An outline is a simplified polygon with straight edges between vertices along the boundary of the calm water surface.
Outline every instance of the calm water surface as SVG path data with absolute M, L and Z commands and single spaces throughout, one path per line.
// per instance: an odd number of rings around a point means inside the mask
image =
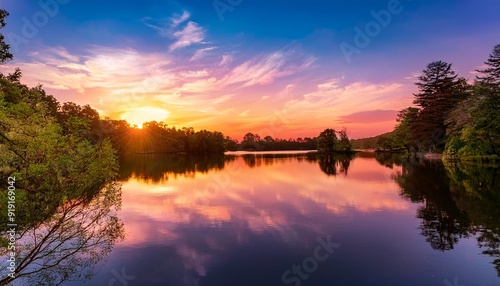
M 300 153 L 291 155 L 279 154 L 235 154 L 217 157 L 161 156 L 135 156 L 122 161 L 122 206 L 118 216 L 124 223 L 126 238 L 115 245 L 108 259 L 93 278 L 84 284 L 67 282 L 67 285 L 204 285 L 210 286 L 320 285 L 500 285 L 500 220 L 499 170 L 495 168 L 458 166 L 445 168 L 439 161 L 402 161 L 392 156 L 377 157 L 373 154 L 360 154 L 351 159 L 345 156 L 331 157 Z

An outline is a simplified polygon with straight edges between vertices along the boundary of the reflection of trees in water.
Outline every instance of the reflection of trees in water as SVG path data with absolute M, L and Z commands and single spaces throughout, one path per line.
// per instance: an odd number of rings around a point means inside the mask
M 451 191 L 455 202 L 459 208 L 467 212 L 473 225 L 473 231 L 477 236 L 478 246 L 483 249 L 483 254 L 489 255 L 494 258 L 493 264 L 494 264 L 498 274 L 500 277 L 500 168 L 496 165 L 478 165 L 457 164 L 445 166 L 447 173 L 450 178 Z
M 462 164 L 456 165 L 445 165 L 440 161 L 419 160 L 413 158 L 400 162 L 402 170 L 393 178 L 401 188 L 401 195 L 413 202 L 423 203 L 416 214 L 422 220 L 421 225 L 422 234 L 434 249 L 443 251 L 453 249 L 461 238 L 475 236 L 481 249 L 486 249 L 482 252 L 493 257 L 493 263 L 500 277 L 500 169 L 495 166 L 475 166 Z M 378 157 L 382 165 L 386 166 L 394 164 L 399 165 L 398 159 L 390 158 L 385 161 L 382 157 Z
M 454 245 L 458 243 L 459 239 L 465 237 L 469 237 L 468 229 L 465 221 L 461 221 L 455 217 L 451 216 L 445 211 L 443 211 L 431 203 L 426 202 L 424 207 L 422 207 L 418 210 L 417 217 L 422 219 L 420 228 L 422 234 L 430 244 L 433 249 L 442 251 L 454 249 Z
M 134 155 L 126 156 L 120 159 L 120 178 L 127 181 L 130 177 L 135 176 L 148 181 L 159 182 L 168 179 L 169 174 L 175 176 L 180 175 L 194 177 L 197 172 L 206 173 L 210 170 L 214 169 L 219 170 L 224 168 L 225 162 L 234 160 L 234 156 L 214 155 Z
M 256 155 L 254 154 L 243 154 L 242 157 L 247 166 L 251 167 L 251 168 L 255 167 L 256 163 Z M 261 161 L 259 157 L 259 159 L 259 164 Z
M 335 176 L 340 173 L 347 175 L 350 162 L 353 158 L 353 155 L 343 154 L 317 154 L 317 158 L 320 168 L 325 174 Z
M 424 202 L 417 212 L 417 217 L 422 219 L 420 228 L 422 234 L 431 245 L 433 249 L 444 251 L 454 249 L 454 245 L 458 242 L 460 238 L 469 236 L 468 230 L 470 224 L 466 213 L 460 210 L 454 202 L 450 192 L 449 180 L 441 162 L 437 161 L 417 161 L 411 162 L 402 162 L 402 173 L 398 174 L 395 179 L 402 189 L 401 195 L 409 199 L 413 202 Z
M 477 230 L 479 234 L 477 238 L 479 248 L 486 249 L 482 251 L 483 254 L 488 255 L 494 258 L 493 263 L 497 272 L 498 276 L 500 276 L 500 234 L 498 228 L 494 233 L 487 228 L 481 227 Z
M 335 176 L 340 173 L 347 175 L 350 162 L 354 157 L 353 155 L 345 154 L 320 154 L 313 152 L 312 153 L 278 154 L 244 154 L 242 157 L 247 166 L 252 167 L 250 168 L 261 166 L 262 164 L 267 165 L 271 165 L 277 163 L 281 163 L 295 161 L 302 162 L 306 161 L 312 163 L 317 162 L 322 172 L 330 176 Z
M 257 167 L 264 165 L 269 166 L 278 163 L 282 163 L 296 161 L 303 162 L 309 155 L 309 153 L 258 153 L 254 154 L 246 154 L 240 155 L 243 159 L 247 166 L 252 167 L 250 168 Z
M 32 221 L 29 227 L 19 226 L 16 238 L 16 278 L 2 277 L 0 281 L 0 286 L 15 280 L 20 280 L 24 281 L 23 285 L 57 285 L 69 280 L 81 280 L 88 279 L 93 275 L 96 264 L 110 253 L 112 247 L 117 240 L 123 239 L 123 224 L 114 212 L 121 206 L 121 189 L 119 184 L 112 183 L 91 197 L 85 196 L 78 198 L 67 199 L 49 218 L 41 221 Z M 2 274 L 7 272 L 7 261 L 2 259 Z M 3 255 L 8 251 L 5 247 L 0 248 Z
M 401 154 L 397 153 L 382 152 L 379 152 L 375 153 L 375 158 L 377 162 L 384 166 L 392 169 L 394 165 L 398 166 L 402 165 L 405 159 L 405 156 Z
M 247 166 L 251 168 L 258 167 L 263 165 L 270 166 L 274 164 L 288 162 L 297 161 L 302 162 L 308 157 L 309 153 L 266 153 L 262 154 L 263 153 L 258 153 L 254 154 L 246 154 L 240 155 Z

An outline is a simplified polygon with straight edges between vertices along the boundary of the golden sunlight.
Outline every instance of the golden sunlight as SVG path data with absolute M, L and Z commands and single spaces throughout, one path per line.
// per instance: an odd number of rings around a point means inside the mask
M 121 119 L 124 120 L 133 125 L 137 125 L 139 129 L 142 128 L 145 122 L 156 121 L 162 121 L 169 116 L 170 112 L 164 109 L 152 107 L 140 107 L 138 108 L 132 108 L 125 112 L 121 115 Z

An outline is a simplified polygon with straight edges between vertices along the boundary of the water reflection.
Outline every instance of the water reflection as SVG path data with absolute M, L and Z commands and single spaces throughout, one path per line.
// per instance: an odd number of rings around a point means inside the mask
M 319 155 L 318 153 L 317 158 L 321 171 L 330 176 L 334 176 L 341 173 L 347 176 L 350 163 L 354 156 L 345 154 L 335 154 Z
M 106 188 L 94 190 L 86 194 L 73 198 L 64 197 L 63 202 L 59 204 L 60 191 L 46 192 L 42 201 L 35 201 L 30 198 L 26 199 L 26 204 L 22 203 L 21 193 L 18 195 L 21 205 L 17 206 L 20 214 L 21 212 L 25 215 L 17 221 L 19 227 L 16 234 L 15 252 L 17 261 L 15 277 L 3 276 L 0 280 L 0 285 L 5 285 L 13 281 L 17 285 L 59 285 L 66 281 L 90 279 L 94 273 L 96 265 L 110 253 L 115 242 L 123 239 L 123 224 L 115 213 L 121 202 L 121 185 L 111 182 Z M 1 266 L 3 275 L 7 274 L 7 261 L 2 259 Z M 10 250 L 2 246 L 1 251 L 3 256 Z M 28 197 L 32 195 L 39 198 L 40 194 L 27 194 Z M 40 204 L 48 207 L 32 208 Z
M 472 226 L 470 232 L 476 235 L 479 247 L 484 250 L 481 252 L 494 258 L 493 263 L 500 277 L 500 173 L 500 168 L 496 165 L 474 165 L 458 164 L 456 165 L 447 165 L 446 170 L 450 180 L 450 191 L 457 206 L 461 210 L 467 213 Z
M 400 199 L 397 185 L 390 179 L 394 171 L 378 167 L 378 163 L 372 158 L 353 161 L 351 157 L 341 156 L 324 157 L 314 154 L 296 154 L 291 156 L 280 154 L 247 154 L 240 156 L 230 155 L 217 160 L 224 168 L 213 167 L 206 172 L 195 172 L 195 179 L 185 175 L 192 171 L 171 168 L 165 162 L 169 157 L 159 156 L 147 159 L 156 169 L 147 169 L 139 162 L 140 167 L 133 171 L 124 187 L 124 203 L 127 207 L 122 214 L 128 235 L 123 247 L 142 249 L 134 265 L 149 265 L 146 253 L 159 258 L 166 273 L 177 273 L 174 275 L 155 275 L 159 285 L 281 285 L 281 273 L 295 260 L 302 260 L 316 242 L 316 236 L 340 233 L 334 225 L 345 220 L 352 221 L 355 212 L 367 213 L 381 211 L 409 213 L 413 211 L 411 204 Z M 154 285 L 153 277 L 137 277 L 145 285 Z M 121 257 L 119 261 L 126 261 L 127 257 Z M 160 178 L 170 178 L 167 183 Z M 136 272 L 149 271 L 141 268 Z M 172 179 L 175 174 L 184 174 Z M 329 264 L 339 262 L 333 259 Z M 153 177 L 159 180 L 150 181 Z
M 314 152 L 310 153 L 261 153 L 234 155 L 235 154 L 225 155 L 196 156 L 188 155 L 153 155 L 129 156 L 121 158 L 120 167 L 120 178 L 125 181 L 132 177 L 155 183 L 162 183 L 168 181 L 169 176 L 177 177 L 179 175 L 194 178 L 196 173 L 206 173 L 211 170 L 222 170 L 226 163 L 234 161 L 238 158 L 242 158 L 246 165 L 251 168 L 271 165 L 278 163 L 282 163 L 296 161 L 300 162 L 305 161 L 318 163 L 321 171 L 329 176 L 335 176 L 339 174 L 347 175 L 350 163 L 353 159 L 355 155 L 337 154 L 318 154 Z
M 224 168 L 224 162 L 234 160 L 233 156 L 215 155 L 196 156 L 190 155 L 132 155 L 120 158 L 120 178 L 125 181 L 134 176 L 144 180 L 156 183 L 164 182 L 168 181 L 170 175 L 174 177 L 181 175 L 188 177 L 194 177 L 196 173 L 206 173 L 211 169 L 219 170 Z
M 245 154 L 241 155 L 247 166 L 252 168 L 261 166 L 262 164 L 267 165 L 271 165 L 275 163 L 279 163 L 295 161 L 301 162 L 305 160 L 309 162 L 317 162 L 321 171 L 329 176 L 335 176 L 340 173 L 346 175 L 348 171 L 349 165 L 355 156 L 351 154 L 319 154 L 315 152 L 311 152 L 309 153 L 280 153 L 272 154 L 268 153 L 254 154 Z
M 272 165 L 276 163 L 283 163 L 295 161 L 300 161 L 307 160 L 312 162 L 316 162 L 316 157 L 315 153 L 300 152 L 296 153 L 271 153 L 264 152 L 260 153 L 241 154 L 241 156 L 248 167 L 252 168 L 255 167 L 261 167 L 262 165 L 267 166 Z M 238 156 L 230 155 L 231 157 L 235 158 Z
M 104 272 L 91 280 L 91 285 L 105 285 L 109 283 L 111 269 L 126 268 L 128 274 L 135 276 L 134 285 L 249 285 L 284 285 L 281 276 L 286 269 L 312 255 L 318 236 L 330 235 L 341 247 L 311 275 L 302 285 L 403 285 L 410 281 L 417 285 L 442 285 L 443 280 L 459 275 L 461 284 L 472 286 L 477 279 L 482 279 L 483 285 L 491 285 L 496 273 L 488 264 L 492 257 L 498 270 L 499 260 L 499 219 L 498 169 L 461 166 L 447 166 L 435 161 L 421 161 L 384 154 L 362 153 L 353 158 L 345 156 L 325 156 L 301 153 L 292 155 L 276 154 L 252 154 L 196 157 L 184 156 L 138 156 L 122 159 L 123 203 L 120 218 L 125 224 L 126 240 L 116 245 Z M 477 258 L 481 252 L 489 256 Z M 474 271 L 468 271 L 474 265 Z
M 401 171 L 397 172 L 394 179 L 401 188 L 401 195 L 411 201 L 422 204 L 417 213 L 417 217 L 421 219 L 420 229 L 422 234 L 433 249 L 441 251 L 453 250 L 463 238 L 475 237 L 482 253 L 491 256 L 499 277 L 500 275 L 500 172 L 498 166 L 488 165 L 471 165 L 463 164 L 445 165 L 440 161 L 418 160 L 414 158 L 407 158 L 403 159 L 399 156 L 392 155 L 386 158 L 378 157 L 377 160 L 386 167 L 401 166 Z
M 127 172 L 128 180 L 124 186 L 124 205 L 128 206 L 122 214 L 129 236 L 122 246 L 128 249 L 139 249 L 129 265 L 142 265 L 136 273 L 155 273 L 136 278 L 145 285 L 282 285 L 281 274 L 293 264 L 311 255 L 317 236 L 331 234 L 342 246 L 338 253 L 307 280 L 308 285 L 401 285 L 410 280 L 417 285 L 439 285 L 447 277 L 442 273 L 465 273 L 470 266 L 450 257 L 463 257 L 467 260 L 474 260 L 478 251 L 493 257 L 496 266 L 499 258 L 498 214 L 498 169 L 466 169 L 462 166 L 447 166 L 435 161 L 425 161 L 386 154 L 360 153 L 355 158 L 344 156 L 323 156 L 316 154 L 263 154 L 233 155 L 182 164 L 185 168 L 173 167 L 166 161 L 191 159 L 160 157 L 146 159 L 154 170 L 140 162 L 135 170 Z M 484 267 L 472 277 L 460 277 L 464 284 L 470 284 L 479 277 L 491 284 L 491 268 Z M 479 248 L 456 247 L 469 241 L 477 241 Z M 150 264 L 151 256 L 162 263 L 160 268 Z M 120 263 L 127 265 L 127 255 L 119 254 Z M 483 265 L 490 262 L 485 260 L 475 260 L 474 264 Z M 198 164 L 206 167 L 197 172 Z M 453 256 L 440 256 L 445 251 Z M 353 271 L 366 275 L 352 275 Z

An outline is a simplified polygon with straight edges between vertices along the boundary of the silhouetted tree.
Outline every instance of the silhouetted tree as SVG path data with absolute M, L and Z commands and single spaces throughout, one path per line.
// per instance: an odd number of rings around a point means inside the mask
M 238 141 L 228 136 L 226 136 L 224 140 L 224 147 L 225 151 L 236 151 L 238 148 Z
M 338 141 L 335 130 L 333 129 L 328 128 L 319 134 L 318 139 L 318 143 L 317 149 L 319 152 L 326 153 L 333 152 L 337 149 Z
M 0 33 L 0 64 L 2 64 L 9 60 L 12 60 L 13 56 L 10 52 L 10 47 L 9 45 L 5 43 L 5 39 L 3 35 L 3 34 Z M 2 9 L 0 9 L 0 29 L 4 28 L 6 25 L 5 18 L 10 15 L 9 14 L 6 10 Z
M 338 132 L 339 136 L 338 147 L 339 150 L 350 152 L 352 148 L 352 146 L 347 134 L 347 131 L 344 127 L 342 130 Z
M 494 48 L 487 61 L 485 62 L 486 68 L 482 70 L 476 70 L 479 72 L 483 74 L 483 76 L 477 76 L 477 79 L 486 83 L 500 85 L 500 44 L 499 44 L 494 47 Z

